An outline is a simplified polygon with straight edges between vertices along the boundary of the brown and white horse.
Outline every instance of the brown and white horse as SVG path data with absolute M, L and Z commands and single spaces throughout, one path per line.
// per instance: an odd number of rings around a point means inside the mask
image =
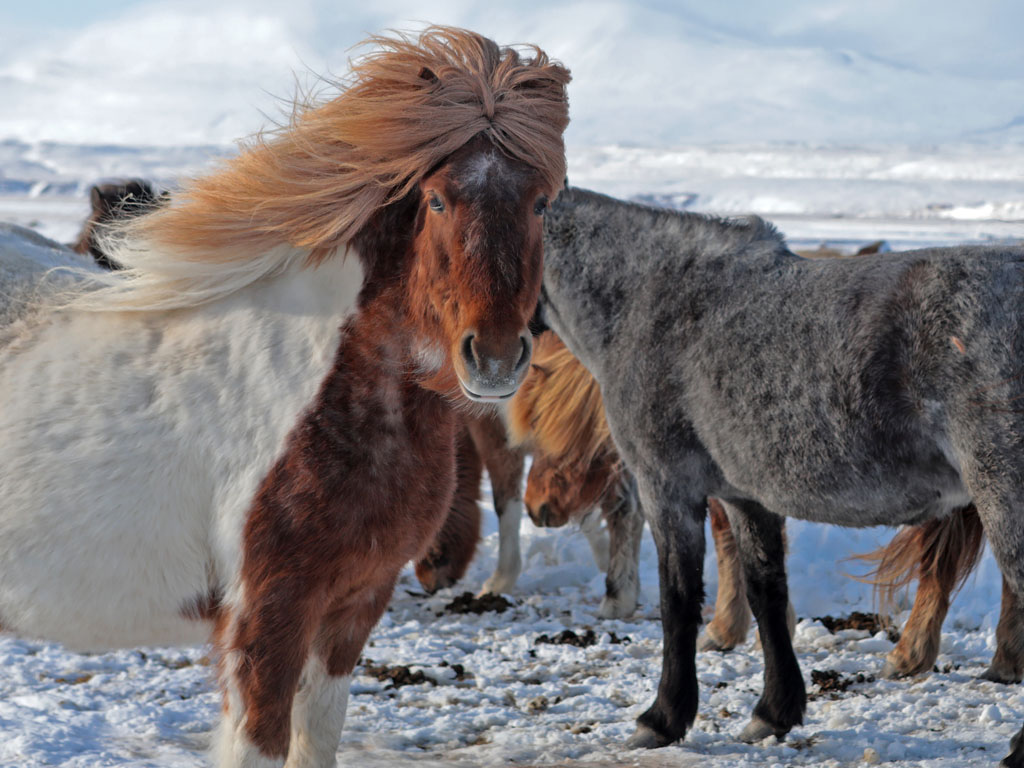
M 385 608 L 401 566 L 426 550 L 441 524 L 453 493 L 457 406 L 510 398 L 528 370 L 532 344 L 526 327 L 537 301 L 542 269 L 542 214 L 563 181 L 568 72 L 537 49 L 511 50 L 464 29 L 430 28 L 417 37 L 373 38 L 377 50 L 356 62 L 337 99 L 299 109 L 289 126 L 248 146 L 219 170 L 186 186 L 167 206 L 119 225 L 104 245 L 123 272 L 81 272 L 79 290 L 35 288 L 29 312 L 0 335 L 0 622 L 5 630 L 87 648 L 194 641 L 211 636 L 219 653 L 224 712 L 216 748 L 220 766 L 332 766 L 347 702 L 348 678 L 369 632 Z

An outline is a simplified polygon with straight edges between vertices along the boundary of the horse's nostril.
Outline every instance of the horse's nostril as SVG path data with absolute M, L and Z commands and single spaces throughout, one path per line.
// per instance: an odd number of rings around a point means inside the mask
M 524 335 L 520 337 L 522 351 L 520 357 L 515 366 L 515 370 L 520 370 L 528 364 L 531 356 L 532 348 L 528 337 Z
M 473 346 L 474 334 L 468 332 L 463 340 L 461 350 L 464 362 L 472 370 L 477 368 Z
M 547 527 L 550 519 L 550 514 L 551 512 L 549 504 L 543 502 L 538 509 L 538 516 L 541 526 Z

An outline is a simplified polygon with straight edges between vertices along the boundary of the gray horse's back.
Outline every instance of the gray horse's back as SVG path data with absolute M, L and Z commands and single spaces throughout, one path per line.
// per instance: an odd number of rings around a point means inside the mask
M 0 327 L 7 326 L 25 315 L 35 301 L 47 293 L 64 288 L 77 279 L 68 272 L 51 272 L 56 269 L 65 268 L 89 272 L 99 272 L 92 259 L 73 252 L 70 248 L 49 239 L 30 229 L 7 223 L 0 222 Z

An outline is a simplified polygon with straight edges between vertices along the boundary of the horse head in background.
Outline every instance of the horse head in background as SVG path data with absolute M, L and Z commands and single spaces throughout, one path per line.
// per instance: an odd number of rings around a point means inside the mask
M 121 269 L 120 265 L 110 259 L 100 241 L 106 225 L 146 213 L 169 201 L 169 193 L 165 191 L 158 194 L 150 182 L 142 179 L 127 179 L 100 183 L 92 186 L 90 190 L 90 213 L 75 241 L 70 245 L 71 249 L 80 254 L 91 254 L 99 266 L 111 270 Z

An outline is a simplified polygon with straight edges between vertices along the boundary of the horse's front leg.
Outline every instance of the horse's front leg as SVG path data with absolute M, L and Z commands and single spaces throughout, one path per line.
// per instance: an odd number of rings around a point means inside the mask
M 497 416 L 491 415 L 471 420 L 468 426 L 472 439 L 486 466 L 491 483 L 494 508 L 498 518 L 499 536 L 498 561 L 494 572 L 483 584 L 479 594 L 512 592 L 522 568 L 520 545 L 520 525 L 524 509 L 522 483 L 525 458 L 523 450 L 510 446 L 504 424 Z
M 785 548 L 782 518 L 754 502 L 740 502 L 724 504 L 736 540 L 746 583 L 748 601 L 757 620 L 765 658 L 764 691 L 754 710 L 752 720 L 739 736 L 743 741 L 754 742 L 771 735 L 781 738 L 795 725 L 802 723 L 806 702 L 805 686 L 793 648 L 787 619 L 788 591 L 785 568 Z
M 698 695 L 695 661 L 697 636 L 704 594 L 703 579 L 705 499 L 688 497 L 672 488 L 659 487 L 638 473 L 637 478 L 640 501 L 657 547 L 660 590 L 660 608 L 663 631 L 663 666 L 656 699 L 653 705 L 638 718 L 637 730 L 626 744 L 631 748 L 664 746 L 684 737 L 696 714 Z
M 285 578 L 277 582 L 265 582 L 258 587 L 247 584 L 243 604 L 229 619 L 227 645 L 223 655 L 221 672 L 226 704 L 216 747 L 217 768 L 281 768 L 285 763 L 289 748 L 292 705 L 319 620 L 319 610 L 310 594 L 296 594 Z
M 606 576 L 606 593 L 597 614 L 603 618 L 624 618 L 633 614 L 637 605 L 640 585 L 638 569 L 639 556 L 644 520 L 637 499 L 634 481 L 628 472 L 624 472 L 602 500 L 602 509 L 609 533 L 609 563 Z
M 294 698 L 291 714 L 290 743 L 286 768 L 333 768 L 336 764 L 336 754 L 345 720 L 352 673 L 370 632 L 386 609 L 397 579 L 397 573 L 390 575 L 375 587 L 336 599 L 324 615 L 315 639 L 312 652 L 303 671 L 300 686 Z

